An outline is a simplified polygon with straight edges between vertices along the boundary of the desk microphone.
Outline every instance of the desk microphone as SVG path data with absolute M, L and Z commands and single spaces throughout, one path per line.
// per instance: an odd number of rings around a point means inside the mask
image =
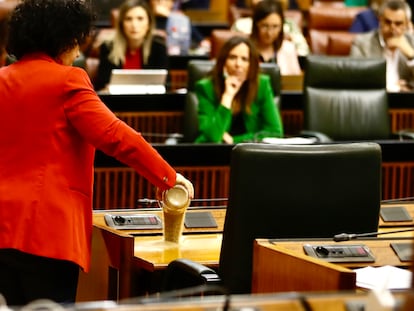
M 388 203 L 397 203 L 407 201 L 414 201 L 414 196 L 410 196 L 412 197 L 405 197 L 394 199 L 381 200 L 381 203 L 387 204 Z
M 157 199 L 153 199 L 143 198 L 137 200 L 137 204 L 141 206 L 150 206 L 157 205 L 158 207 L 159 202 Z M 213 198 L 209 199 L 192 199 L 191 202 L 223 202 L 228 201 L 228 198 Z
M 334 235 L 333 240 L 336 242 L 346 241 L 356 239 L 360 237 L 367 237 L 380 235 L 396 233 L 400 233 L 405 232 L 414 231 L 414 228 L 408 228 L 410 229 L 397 230 L 393 231 L 379 232 L 374 232 L 358 234 L 341 233 L 341 234 Z

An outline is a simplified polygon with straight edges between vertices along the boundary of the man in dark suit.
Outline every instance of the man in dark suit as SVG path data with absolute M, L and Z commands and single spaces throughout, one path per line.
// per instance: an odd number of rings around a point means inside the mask
M 351 48 L 350 56 L 359 57 L 385 57 L 387 61 L 387 89 L 390 91 L 406 91 L 414 89 L 414 36 L 412 31 L 411 16 L 412 15 L 410 6 L 403 0 L 386 0 L 381 6 L 379 10 L 379 29 L 356 36 Z

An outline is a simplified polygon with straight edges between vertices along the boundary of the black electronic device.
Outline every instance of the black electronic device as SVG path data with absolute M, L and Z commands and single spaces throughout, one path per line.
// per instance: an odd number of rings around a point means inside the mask
M 396 242 L 392 242 L 394 243 L 390 243 L 391 246 L 394 251 L 402 262 L 411 261 L 413 258 L 413 244 L 412 242 L 404 243 Z
M 208 212 L 187 212 L 185 216 L 185 220 L 184 223 L 186 228 L 217 228 L 218 226 L 211 212 L 207 211 Z
M 384 222 L 399 222 L 412 221 L 413 219 L 404 206 L 393 206 L 391 207 L 382 207 L 380 210 L 380 215 Z
M 104 217 L 107 225 L 116 229 L 132 230 L 139 229 L 162 229 L 162 224 L 161 220 L 157 215 L 153 214 L 105 214 Z
M 375 262 L 375 258 L 370 250 L 367 246 L 361 244 L 349 245 L 340 245 L 336 244 L 332 245 L 315 245 L 305 244 L 303 247 L 306 254 L 310 256 L 318 258 L 326 261 L 335 263 L 346 262 Z

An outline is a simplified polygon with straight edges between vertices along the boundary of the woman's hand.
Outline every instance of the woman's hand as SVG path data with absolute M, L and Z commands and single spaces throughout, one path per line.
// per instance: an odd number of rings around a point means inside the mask
M 190 199 L 193 199 L 194 197 L 194 188 L 192 182 L 187 179 L 179 173 L 177 173 L 176 176 L 176 184 L 174 185 L 179 185 L 177 184 L 184 186 L 188 193 Z M 163 191 L 159 188 L 157 188 L 156 191 L 156 198 L 158 201 L 162 201 L 162 199 Z
M 231 107 L 234 97 L 237 93 L 242 85 L 243 81 L 241 80 L 236 76 L 227 76 L 225 80 L 225 89 L 221 99 L 221 104 L 225 107 L 229 109 L 231 109 Z
M 229 144 L 233 144 L 234 141 L 232 136 L 227 132 L 226 131 L 223 135 L 223 142 Z
M 179 173 L 177 173 L 176 178 L 176 185 L 181 185 L 185 187 L 189 195 L 189 198 L 192 199 L 194 198 L 194 188 L 192 183 L 182 175 Z
M 243 82 L 242 80 L 241 80 L 236 76 L 229 75 L 225 80 L 225 89 L 224 93 L 234 97 L 239 90 Z

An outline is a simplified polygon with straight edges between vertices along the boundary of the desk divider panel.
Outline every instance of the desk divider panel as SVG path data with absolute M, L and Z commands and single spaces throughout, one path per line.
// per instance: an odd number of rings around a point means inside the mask
M 258 242 L 254 241 L 254 248 L 252 287 L 252 293 L 280 292 L 297 291 L 318 291 L 341 290 L 356 290 L 356 273 L 350 269 L 334 264 L 330 263 L 296 252 L 277 246 L 272 248 L 258 247 Z
M 124 208 L 137 208 L 137 199 L 144 198 L 155 199 L 155 191 L 153 186 L 146 180 L 132 169 L 128 167 L 95 167 L 95 178 L 93 207 L 95 210 Z M 229 166 L 195 166 L 193 167 L 175 167 L 176 170 L 188 178 L 193 182 L 195 189 L 195 196 L 199 199 L 222 198 L 227 198 L 229 190 Z M 212 205 L 208 201 L 204 205 Z

